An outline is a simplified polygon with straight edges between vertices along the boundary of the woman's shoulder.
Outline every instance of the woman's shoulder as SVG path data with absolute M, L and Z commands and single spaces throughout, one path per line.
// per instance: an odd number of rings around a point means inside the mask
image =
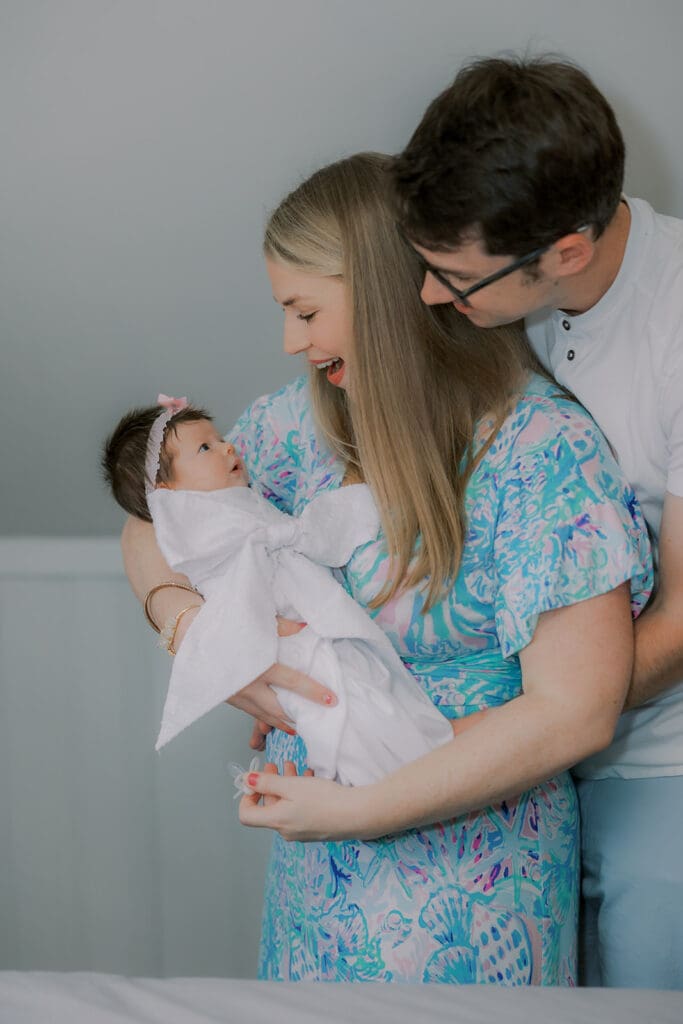
M 237 432 L 239 428 L 248 425 L 268 425 L 272 429 L 280 428 L 281 432 L 286 432 L 298 426 L 311 417 L 311 406 L 307 378 L 302 376 L 288 383 L 274 392 L 257 397 L 241 415 L 231 433 Z
M 533 374 L 503 423 L 492 448 L 498 462 L 513 460 L 525 453 L 544 451 L 556 451 L 559 443 L 582 459 L 591 452 L 612 461 L 612 456 L 608 443 L 592 417 L 574 397 L 554 382 Z
M 630 524 L 642 530 L 642 518 L 633 489 L 627 480 L 606 438 L 588 412 L 570 395 L 553 382 L 533 376 L 505 421 L 491 448 L 482 470 L 496 491 L 501 507 L 511 502 L 532 503 L 536 510 L 573 503 L 580 514 L 586 503 L 617 505 Z
M 239 419 L 228 436 L 245 461 L 251 480 L 269 500 L 273 501 L 284 511 L 293 512 L 319 487 L 333 478 L 338 471 L 334 456 L 321 441 L 314 420 L 307 377 L 300 377 L 273 393 L 262 396 L 251 403 Z

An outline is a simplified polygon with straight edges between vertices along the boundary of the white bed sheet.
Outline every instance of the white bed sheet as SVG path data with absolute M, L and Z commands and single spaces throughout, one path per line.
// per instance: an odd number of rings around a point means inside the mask
M 331 1024 L 369 1021 L 373 1024 L 415 1024 L 427 1020 L 469 1024 L 675 1024 L 683 1023 L 683 992 L 663 992 L 651 990 L 560 989 L 506 989 L 478 986 L 419 985 L 279 983 L 203 978 L 143 979 L 91 973 L 15 972 L 0 972 L 0 1023 L 5 1024 L 214 1024 L 311 1024 L 321 1021 Z

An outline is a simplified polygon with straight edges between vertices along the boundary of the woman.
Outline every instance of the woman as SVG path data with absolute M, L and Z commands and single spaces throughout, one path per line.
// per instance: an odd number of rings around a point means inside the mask
M 318 780 L 258 776 L 252 780 L 267 800 L 244 798 L 240 815 L 245 823 L 276 828 L 287 838 L 352 839 L 305 845 L 275 841 L 266 892 L 260 974 L 264 978 L 570 984 L 575 980 L 578 808 L 566 767 L 610 742 L 632 668 L 629 580 L 636 610 L 644 603 L 649 582 L 645 533 L 632 497 L 591 420 L 553 385 L 534 376 L 523 338 L 510 328 L 477 331 L 450 308 L 430 312 L 419 300 L 420 270 L 395 231 L 389 200 L 388 159 L 366 153 L 319 171 L 283 202 L 270 220 L 264 245 L 274 296 L 285 312 L 285 351 L 305 354 L 311 366 L 310 389 L 301 380 L 251 406 L 231 435 L 245 453 L 251 476 L 281 508 L 297 513 L 319 491 L 364 478 L 373 491 L 382 515 L 383 536 L 356 551 L 345 572 L 352 595 L 371 612 L 444 715 L 470 724 L 452 743 L 373 786 L 351 790 Z M 305 766 L 305 751 L 297 738 L 276 730 L 268 738 L 268 757 L 291 773 Z M 278 709 L 262 706 L 263 680 L 243 691 L 242 706 L 277 725 Z M 134 583 L 139 594 L 156 582 L 149 553 Z M 127 561 L 136 562 L 131 541 Z

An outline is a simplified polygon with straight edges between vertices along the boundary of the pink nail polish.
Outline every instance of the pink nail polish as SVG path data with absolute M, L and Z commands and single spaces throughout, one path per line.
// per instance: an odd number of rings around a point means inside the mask
M 253 772 L 248 774 L 247 779 L 247 785 L 251 788 L 255 788 L 258 782 L 259 775 Z
M 323 699 L 324 704 L 328 705 L 326 706 L 331 706 L 334 702 L 335 698 L 332 694 L 326 694 Z

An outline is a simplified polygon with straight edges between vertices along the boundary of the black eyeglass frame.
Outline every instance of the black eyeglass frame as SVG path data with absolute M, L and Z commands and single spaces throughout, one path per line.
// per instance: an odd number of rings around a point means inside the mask
M 459 289 L 450 282 L 443 272 L 432 266 L 414 247 L 398 222 L 396 227 L 400 237 L 409 248 L 425 272 L 430 274 L 460 302 L 467 307 L 471 305 L 468 300 L 469 296 L 525 266 L 533 262 L 550 249 L 555 242 L 548 243 L 517 259 L 510 264 L 487 276 L 464 290 Z M 586 231 L 587 224 L 577 229 L 577 231 Z

